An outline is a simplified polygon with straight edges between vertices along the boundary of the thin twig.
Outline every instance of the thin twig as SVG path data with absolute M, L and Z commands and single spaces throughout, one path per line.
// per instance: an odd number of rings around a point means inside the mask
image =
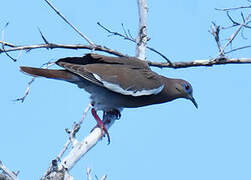
M 92 179 L 91 176 L 91 169 L 89 168 L 86 169 L 87 176 L 87 180 L 91 180 Z
M 10 55 L 9 54 L 9 53 L 5 51 L 5 47 L 3 43 L 2 45 L 2 51 L 1 49 L 0 53 L 3 52 L 11 59 L 15 62 L 18 60 L 14 58 Z M 9 22 L 7 22 L 4 27 L 1 33 L 1 37 L 2 41 L 1 42 L 5 41 L 4 40 L 5 32 L 5 30 L 9 24 Z
M 15 99 L 14 101 L 21 101 L 23 103 L 26 98 L 28 95 L 30 91 L 31 84 L 35 81 L 36 77 L 34 77 L 31 79 L 32 80 L 28 82 L 25 92 L 23 97 Z M 48 69 L 48 68 L 56 63 L 52 62 L 49 62 L 44 64 L 43 63 L 42 67 L 45 66 L 44 69 Z
M 98 180 L 98 178 L 96 174 L 95 175 L 95 179 Z
M 236 30 L 231 36 L 229 40 L 228 41 L 221 50 L 219 54 L 220 56 L 224 56 L 224 52 L 225 50 L 229 45 L 229 44 L 233 43 L 232 42 L 240 31 L 245 24 L 246 26 L 246 22 L 247 24 L 249 17 L 250 19 L 251 14 L 251 12 L 245 19 L 245 20 Z
M 113 35 L 114 35 L 124 38 L 126 40 L 128 40 L 132 42 L 136 43 L 136 39 L 132 38 L 130 32 L 128 36 L 127 33 L 124 32 L 126 32 L 123 25 L 122 25 L 124 33 L 126 34 L 124 35 L 118 32 L 113 31 L 109 29 L 103 25 L 99 22 L 97 24 L 103 29 L 109 33 Z M 157 50 L 147 45 L 146 48 L 158 54 L 159 55 L 169 63 L 170 63 L 171 66 L 172 62 L 163 54 Z
M 1 43 L 2 45 L 12 47 L 16 47 L 16 45 L 3 41 L 0 41 L 0 45 Z M 1 52 L 1 51 L 0 50 L 0 52 Z
M 225 54 L 228 54 L 233 52 L 236 51 L 248 48 L 251 48 L 251 45 L 246 45 L 248 46 L 244 46 L 230 50 L 230 51 L 225 52 Z
M 31 79 L 32 80 L 28 82 L 25 92 L 23 97 L 15 99 L 14 101 L 21 101 L 23 103 L 26 98 L 28 95 L 30 91 L 31 84 L 35 81 L 36 77 L 34 77 Z
M 107 176 L 106 174 L 100 179 L 102 180 L 106 180 Z
M 219 37 L 220 33 L 220 26 L 216 25 L 213 21 L 212 24 L 213 24 L 211 28 L 211 32 L 210 32 L 214 37 L 217 44 L 217 46 L 219 50 L 220 53 L 222 49 L 220 41 L 220 35 Z
M 54 6 L 47 0 L 45 0 L 46 2 L 58 15 L 71 27 L 82 37 L 92 46 L 95 46 L 95 44 L 86 36 L 80 31 L 71 23 L 62 15 L 63 14 L 59 12 L 55 7 L 56 6 Z
M 45 37 L 39 28 L 38 29 L 40 34 L 42 38 L 46 45 L 47 44 L 51 44 L 49 42 Z
M 228 10 L 227 13 L 226 11 L 227 16 L 233 24 L 233 25 L 227 28 L 234 27 L 242 24 L 237 22 L 238 21 L 233 20 L 233 19 L 230 15 Z M 246 25 L 250 22 L 247 22 L 245 26 L 244 24 L 243 27 L 247 28 L 251 28 L 251 26 Z M 241 15 L 244 23 L 245 19 L 245 17 L 244 19 L 242 12 Z M 227 29 L 226 26 L 225 29 Z
M 222 11 L 229 11 L 242 9 L 246 9 L 251 8 L 251 4 L 250 6 L 244 6 L 229 8 L 225 8 L 221 9 L 219 8 L 215 8 L 215 10 Z
M 147 50 L 148 49 L 158 54 L 159 55 L 168 62 L 169 65 L 172 66 L 172 63 L 170 59 L 169 59 L 163 54 L 155 49 L 151 47 L 147 46 Z
M 123 30 L 126 37 L 129 37 L 128 33 L 131 31 L 125 29 L 123 22 L 121 25 Z M 133 37 L 131 36 L 130 36 L 131 38 Z M 135 41 L 136 41 L 136 40 L 135 39 Z
M 127 34 L 124 35 L 118 32 L 112 31 L 110 30 L 99 22 L 97 22 L 97 26 L 98 25 L 103 29 L 109 33 L 113 35 L 114 35 L 124 38 L 126 40 L 128 40 L 132 42 L 136 43 L 136 39 L 131 38 L 128 36 L 127 35 Z M 125 31 L 123 27 L 124 33 Z
M 92 106 L 91 103 L 89 103 L 82 116 L 79 122 L 78 123 L 80 126 L 82 124 L 88 113 L 88 112 Z

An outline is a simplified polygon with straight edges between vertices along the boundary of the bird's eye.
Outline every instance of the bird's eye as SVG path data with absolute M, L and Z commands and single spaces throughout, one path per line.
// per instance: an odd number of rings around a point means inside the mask
M 189 90 L 190 88 L 190 86 L 186 84 L 185 87 L 186 90 Z
M 189 84 L 184 84 L 184 87 L 187 92 L 187 93 L 191 93 L 191 88 Z

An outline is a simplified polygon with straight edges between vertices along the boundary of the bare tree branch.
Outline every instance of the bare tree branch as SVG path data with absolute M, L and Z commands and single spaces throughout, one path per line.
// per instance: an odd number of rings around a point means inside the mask
M 86 171 L 87 175 L 87 180 L 92 180 L 91 175 L 91 169 L 89 168 L 88 167 Z
M 2 162 L 1 160 L 0 162 L 0 170 L 2 170 L 7 176 L 8 174 L 9 179 L 12 180 L 18 180 L 17 175 L 19 173 L 16 174 L 9 170 Z
M 61 14 L 63 13 L 61 13 L 47 0 L 44 1 L 59 15 L 59 16 L 71 27 L 82 37 L 92 46 L 96 46 L 95 45 L 91 40 L 87 38 L 87 36 L 82 33 L 71 23 Z
M 251 5 L 247 6 L 243 6 L 230 8 L 222 8 L 224 9 L 219 8 L 215 8 L 215 10 L 224 11 L 229 11 L 242 9 L 246 9 L 251 8 Z
M 220 56 L 224 56 L 224 52 L 227 47 L 231 44 L 234 39 L 240 31 L 244 25 L 245 26 L 247 24 L 249 19 L 251 15 L 251 13 L 249 14 L 248 15 L 243 22 L 236 30 L 231 36 L 230 38 L 221 50 L 219 54 Z
M 19 98 L 18 98 L 14 101 L 21 101 L 23 103 L 26 98 L 28 95 L 30 91 L 31 84 L 35 81 L 36 77 L 34 77 L 31 79 L 32 80 L 28 82 L 25 92 L 23 97 Z M 47 69 L 51 66 L 55 64 L 54 62 L 50 63 L 49 61 L 48 63 L 46 63 L 43 65 L 41 66 L 47 65 L 43 68 Z
M 28 95 L 30 91 L 31 84 L 35 81 L 36 77 L 34 77 L 29 81 L 27 86 L 23 97 L 19 98 L 18 98 L 14 101 L 21 101 L 23 103 L 26 98 Z
M 128 36 L 127 32 L 124 30 L 124 26 L 122 25 L 125 35 L 122 34 L 118 32 L 112 31 L 103 25 L 99 22 L 96 23 L 103 29 L 109 33 L 109 34 L 121 37 L 125 39 L 126 40 L 128 40 L 132 42 L 136 43 L 136 39 L 133 38 Z
M 102 130 L 98 127 L 96 127 L 85 139 L 80 142 L 77 142 L 69 153 L 61 162 L 58 167 L 58 170 L 64 170 L 64 169 L 68 171 L 77 163 L 77 161 L 81 159 L 91 148 L 95 146 L 98 141 L 102 138 Z M 103 118 L 103 122 L 107 122 L 106 125 L 107 129 L 109 129 L 117 118 L 116 115 L 112 114 L 106 113 Z
M 72 143 L 73 148 L 78 142 L 75 137 L 76 134 L 79 130 L 81 126 L 81 125 L 86 117 L 91 107 L 91 103 L 90 102 L 84 111 L 82 116 L 79 122 L 73 124 L 72 130 L 66 129 L 66 132 L 69 133 L 69 138 L 65 144 L 63 148 L 57 157 L 51 163 L 49 167 L 43 176 L 42 179 L 46 179 L 46 178 L 49 174 L 55 170 L 54 166 L 55 168 L 56 166 L 56 170 L 58 170 L 57 163 L 58 162 L 60 161 L 63 156 L 63 155 L 66 151 L 71 143 Z
M 219 50 L 220 53 L 222 51 L 222 47 L 220 41 L 220 36 L 219 38 L 220 34 L 220 26 L 216 25 L 213 21 L 212 24 L 213 24 L 211 28 L 211 32 L 210 32 L 214 37 L 217 44 L 217 46 Z
M 38 29 L 40 34 L 42 38 L 46 45 L 47 44 L 51 44 L 49 42 L 45 37 L 39 28 Z
M 231 17 L 230 12 L 235 10 L 246 9 L 251 8 L 250 4 L 249 6 L 243 6 L 231 8 L 227 8 L 221 9 L 216 8 L 216 10 L 222 11 L 226 12 L 226 14 L 230 21 L 231 21 L 232 25 L 224 27 L 217 26 L 214 22 L 212 27 L 211 29 L 211 33 L 214 37 L 218 47 L 219 51 L 219 56 L 221 57 L 225 57 L 225 55 L 230 53 L 236 51 L 244 49 L 249 48 L 251 47 L 251 45 L 247 45 L 240 47 L 239 47 L 226 51 L 226 48 L 230 46 L 239 33 L 241 31 L 241 34 L 242 38 L 246 39 L 243 34 L 243 31 L 240 30 L 244 30 L 245 27 L 246 28 L 251 29 L 251 26 L 247 25 L 250 23 L 251 23 L 250 16 L 251 18 L 251 13 L 249 13 L 245 18 L 243 12 L 240 13 L 241 15 L 242 22 L 239 22 L 233 19 L 235 18 Z M 221 30 L 232 28 L 238 26 L 237 28 L 232 34 L 227 41 L 224 46 L 221 46 L 220 34 Z
M 175 68 L 173 69 L 182 68 L 194 67 L 203 66 L 211 66 L 215 65 L 232 64 L 250 64 L 251 62 L 251 58 L 242 58 L 230 59 L 223 57 L 221 58 L 216 58 L 209 60 L 198 60 L 179 62 L 173 62 L 171 66 L 169 63 L 165 63 L 157 62 L 147 61 L 150 66 L 152 66 L 162 68 Z
M 5 30 L 9 24 L 10 23 L 6 23 L 6 24 L 3 29 L 1 33 L 1 38 L 3 42 L 4 40 Z M 11 59 L 15 62 L 16 61 L 18 60 L 14 58 L 7 53 L 9 52 L 4 51 L 5 54 Z M 5 48 L 3 44 L 2 45 L 2 49 L 5 50 Z
M 91 171 L 90 167 L 89 169 L 88 167 L 86 170 L 87 178 L 87 180 L 92 180 Z M 105 173 L 104 176 L 99 180 L 106 180 L 107 176 Z M 96 180 L 98 180 L 98 177 L 95 175 Z
M 249 58 L 238 59 L 219 58 L 213 58 L 215 59 L 207 60 L 192 60 L 177 62 L 172 62 L 172 64 L 171 64 L 167 62 L 152 62 L 148 60 L 149 65 L 152 66 L 163 68 L 181 68 L 199 66 L 208 66 L 224 64 L 242 64 L 251 63 Z M 23 50 L 29 50 L 41 48 L 57 48 L 76 49 L 87 49 L 91 48 L 87 45 L 73 45 L 53 44 L 42 44 L 26 46 L 17 46 L 12 44 L 10 45 L 14 48 L 6 49 L 7 52 Z M 101 47 L 100 49 L 97 48 L 96 50 L 107 52 L 114 55 L 121 56 L 127 56 L 118 52 L 105 47 Z M 246 46 L 238 48 L 225 52 L 225 54 L 227 54 L 234 51 L 246 48 L 248 48 L 251 46 Z M 10 43 L 2 42 L 0 40 L 0 43 L 4 44 L 8 44 Z M 219 60 L 224 59 L 224 61 Z M 1 54 L 1 50 L 0 48 L 0 52 Z
M 251 45 L 246 45 L 248 46 L 244 46 L 230 50 L 230 51 L 225 52 L 225 54 L 228 54 L 233 52 L 236 51 L 248 48 L 251 48 Z
M 112 31 L 100 23 L 98 22 L 97 24 L 103 29 L 109 33 L 110 34 L 124 38 L 126 40 L 128 40 L 132 42 L 136 43 L 136 39 L 134 39 L 131 35 L 129 36 L 124 29 L 125 28 L 123 28 L 125 35 L 122 34 L 118 32 Z M 153 48 L 147 45 L 146 44 L 146 48 L 158 54 L 169 63 L 172 64 L 172 63 L 165 55 Z
M 228 18 L 229 18 L 233 25 L 229 27 L 223 27 L 223 29 L 226 29 L 240 25 L 242 24 L 236 21 L 230 16 L 229 11 L 226 12 Z M 247 24 L 242 26 L 246 28 L 251 28 L 251 26 L 246 25 L 250 22 L 250 21 L 246 23 Z M 244 23 L 245 19 L 245 17 L 244 19 L 242 12 L 241 15 Z
M 0 44 L 4 45 L 3 46 L 16 47 L 16 45 L 6 42 L 2 41 L 0 41 Z M 1 53 L 1 48 L 0 51 Z
M 27 50 L 29 51 L 35 49 L 39 49 L 43 48 L 48 49 L 54 49 L 58 48 L 65 49 L 86 49 L 98 51 L 102 51 L 107 53 L 122 57 L 123 56 L 127 56 L 115 50 L 113 50 L 104 46 L 99 45 L 91 46 L 90 45 L 74 44 L 76 45 L 72 44 L 67 45 L 65 44 L 56 44 L 52 43 L 48 44 L 40 44 L 23 46 L 19 46 L 8 43 L 9 42 L 0 41 L 0 44 L 10 46 L 10 48 L 6 49 L 1 49 L 0 47 L 0 54 L 2 53 L 16 51 Z

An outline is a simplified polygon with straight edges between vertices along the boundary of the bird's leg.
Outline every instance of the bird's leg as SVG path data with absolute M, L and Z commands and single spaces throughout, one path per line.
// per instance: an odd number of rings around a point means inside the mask
M 100 118 L 97 114 L 95 109 L 93 107 L 91 110 L 92 114 L 95 119 L 97 123 L 97 127 L 96 125 L 93 129 L 96 129 L 94 128 L 99 127 L 102 131 L 102 135 L 103 137 L 105 133 L 106 134 L 108 139 L 108 144 L 110 144 L 110 138 L 107 128 L 106 129 L 105 124 Z

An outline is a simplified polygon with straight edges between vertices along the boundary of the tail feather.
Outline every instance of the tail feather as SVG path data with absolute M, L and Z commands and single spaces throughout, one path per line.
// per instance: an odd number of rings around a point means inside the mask
M 37 68 L 22 66 L 20 67 L 21 71 L 22 71 L 29 74 L 33 76 L 39 76 L 49 78 L 64 80 L 69 81 L 75 81 L 77 77 L 79 80 L 78 76 L 77 76 L 70 72 L 66 70 L 61 70 L 45 69 Z

